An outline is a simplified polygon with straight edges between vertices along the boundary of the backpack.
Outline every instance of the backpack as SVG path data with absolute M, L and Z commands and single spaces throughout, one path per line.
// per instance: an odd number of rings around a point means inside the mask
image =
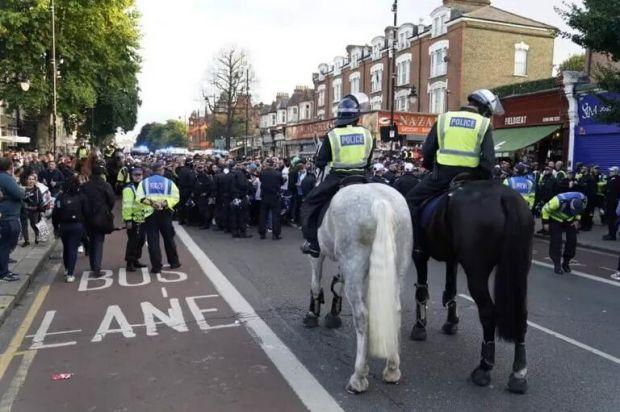
M 77 195 L 71 195 L 63 194 L 56 199 L 55 207 L 58 211 L 58 217 L 60 222 L 65 223 L 83 222 L 82 207 L 82 200 L 81 196 Z

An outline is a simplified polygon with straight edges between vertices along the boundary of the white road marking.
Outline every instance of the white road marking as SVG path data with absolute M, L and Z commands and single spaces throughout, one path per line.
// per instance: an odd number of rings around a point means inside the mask
M 207 278 L 212 282 L 219 293 L 235 312 L 242 314 L 246 319 L 244 323 L 264 351 L 307 408 L 312 411 L 343 411 L 336 401 L 314 377 L 288 348 L 256 313 L 248 302 L 214 264 L 181 226 L 175 224 L 175 231 L 179 237 L 199 264 Z
M 527 320 L 528 325 L 535 329 L 536 329 L 548 334 L 568 343 L 592 353 L 610 361 L 620 366 L 620 359 L 590 346 L 582 343 L 578 341 L 560 333 L 554 331 L 536 323 Z M 472 302 L 474 302 L 473 298 L 465 294 L 459 294 L 460 297 Z
M 64 334 L 75 333 L 79 333 L 83 331 L 82 329 L 74 329 L 76 330 L 71 330 L 52 332 L 48 332 L 44 335 L 49 336 L 60 335 Z M 28 338 L 32 338 L 36 335 L 27 335 L 24 337 Z
M 162 287 L 161 290 L 163 297 L 164 298 L 168 298 L 168 296 L 167 289 L 164 287 Z
M 578 271 L 572 270 L 570 274 L 566 275 L 573 275 L 591 280 L 607 284 L 618 287 L 620 287 L 620 282 L 615 281 L 592 275 Z M 549 268 L 553 269 L 554 265 L 550 264 L 540 261 L 536 260 L 532 260 L 532 264 L 533 263 L 540 266 Z

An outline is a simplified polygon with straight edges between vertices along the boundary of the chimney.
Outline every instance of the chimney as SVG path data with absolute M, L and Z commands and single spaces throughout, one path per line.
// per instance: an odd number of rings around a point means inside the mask
M 466 13 L 487 6 L 491 6 L 491 0 L 443 0 L 443 6 L 458 9 Z
M 418 35 L 423 33 L 425 31 L 425 27 L 424 20 L 421 18 L 420 17 L 417 27 L 417 31 Z

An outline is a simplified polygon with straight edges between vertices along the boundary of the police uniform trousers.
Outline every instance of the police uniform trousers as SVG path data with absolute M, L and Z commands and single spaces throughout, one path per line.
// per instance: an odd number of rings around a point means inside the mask
M 575 256 L 577 241 L 577 229 L 572 226 L 572 222 L 559 222 L 552 219 L 550 222 L 550 236 L 549 255 L 553 262 L 559 264 L 562 258 L 566 261 L 570 261 Z M 564 247 L 564 251 L 562 254 L 562 247 L 563 233 L 566 232 L 566 242 Z
M 230 209 L 230 216 L 229 214 L 230 222 L 230 229 L 233 235 L 241 235 L 246 233 L 249 217 L 249 205 L 247 199 L 241 199 L 241 203 L 236 206 L 231 204 L 229 207 Z
M 258 222 L 258 231 L 261 236 L 266 235 L 267 221 L 270 212 L 272 217 L 272 227 L 274 236 L 280 236 L 281 232 L 281 201 L 280 196 L 263 196 L 260 203 L 260 208 Z
M 197 202 L 198 210 L 200 216 L 200 220 L 204 228 L 208 228 L 210 227 L 213 216 L 214 205 L 209 204 L 209 197 L 204 196 L 199 198 Z
M 215 216 L 215 220 L 217 225 L 220 230 L 230 230 L 229 213 L 229 208 L 231 200 L 229 196 L 222 196 L 217 198 L 216 197 Z
M 131 229 L 127 229 L 127 240 L 125 256 L 125 260 L 128 264 L 132 264 L 138 262 L 142 255 L 142 250 L 145 243 L 146 238 L 146 234 L 144 224 L 140 223 L 132 222 L 132 226 Z
M 607 201 L 605 213 L 606 217 L 606 221 L 608 228 L 608 235 L 613 238 L 616 238 L 619 227 L 620 219 L 616 217 L 616 209 L 617 199 L 607 199 Z
M 154 211 L 151 215 L 147 217 L 143 225 L 146 232 L 146 237 L 148 241 L 148 248 L 151 264 L 153 271 L 161 270 L 162 266 L 162 259 L 159 235 L 162 236 L 167 258 L 169 264 L 175 266 L 180 264 L 174 239 L 175 233 L 172 223 L 172 215 L 170 210 L 166 209 L 161 211 Z
M 341 181 L 347 176 L 345 175 L 332 172 L 326 177 L 324 181 L 310 191 L 304 200 L 301 209 L 302 231 L 304 238 L 310 242 L 318 245 L 318 229 L 321 210 L 339 190 Z
M 191 196 L 191 190 L 187 190 L 183 189 L 185 190 L 180 190 L 179 195 L 179 202 L 177 206 L 178 216 L 180 224 L 189 223 L 190 217 L 190 208 L 188 205 L 188 201 Z

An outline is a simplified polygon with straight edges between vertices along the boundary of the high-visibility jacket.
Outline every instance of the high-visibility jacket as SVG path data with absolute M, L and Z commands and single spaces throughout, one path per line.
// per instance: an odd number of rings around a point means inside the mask
M 600 196 L 604 196 L 606 192 L 607 184 L 607 178 L 604 174 L 600 174 L 595 177 L 597 186 L 597 194 Z
M 436 156 L 438 164 L 448 166 L 458 166 L 476 168 L 480 163 L 482 141 L 489 127 L 490 119 L 475 113 L 464 111 L 450 112 L 438 116 L 437 131 L 439 149 Z
M 167 208 L 172 209 L 179 201 L 179 191 L 176 185 L 171 180 L 159 175 L 153 175 L 141 181 L 136 191 L 136 201 L 140 203 L 143 210 L 144 218 L 146 218 L 152 214 L 155 210 L 149 205 L 145 204 L 144 200 L 146 199 L 157 202 L 167 201 Z
M 131 178 L 128 166 L 123 166 L 119 171 L 117 175 L 117 180 L 116 178 L 117 183 L 126 184 L 130 183 L 131 179 Z
M 587 202 L 587 197 L 583 194 L 579 192 L 568 192 L 557 195 L 546 204 L 544 206 L 542 210 L 542 217 L 543 221 L 549 220 L 550 218 L 559 222 L 570 222 L 581 219 L 581 214 L 574 214 L 568 206 L 573 199 L 579 198 L 583 203 L 584 209 Z
M 136 199 L 136 192 L 137 190 L 135 184 L 131 183 L 123 188 L 122 195 L 122 217 L 125 222 L 130 221 L 138 223 L 144 222 L 144 208 Z
M 513 176 L 515 177 L 510 177 L 504 180 L 504 184 L 514 190 L 521 194 L 524 199 L 526 200 L 530 208 L 532 208 L 534 204 L 535 196 L 535 186 L 532 180 L 525 176 Z
M 79 159 L 83 159 L 88 157 L 88 150 L 86 147 L 82 146 L 80 146 L 77 150 L 77 158 Z
M 348 126 L 346 127 L 333 128 L 328 134 L 328 138 L 330 143 L 332 159 L 329 164 L 330 168 L 334 170 L 356 172 L 362 172 L 367 168 L 368 160 L 372 154 L 373 144 L 373 137 L 369 130 L 364 127 L 358 126 Z

